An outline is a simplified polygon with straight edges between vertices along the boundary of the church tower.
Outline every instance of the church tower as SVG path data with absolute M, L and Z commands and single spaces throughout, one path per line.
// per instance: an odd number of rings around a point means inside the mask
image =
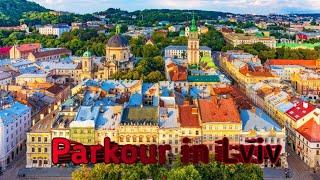
M 87 51 L 83 54 L 82 61 L 82 79 L 88 79 L 92 77 L 92 56 L 91 52 Z
M 189 65 L 194 64 L 199 64 L 200 55 L 199 46 L 199 41 L 198 30 L 196 24 L 196 22 L 193 15 L 192 23 L 189 34 L 188 39 L 187 57 L 188 63 Z

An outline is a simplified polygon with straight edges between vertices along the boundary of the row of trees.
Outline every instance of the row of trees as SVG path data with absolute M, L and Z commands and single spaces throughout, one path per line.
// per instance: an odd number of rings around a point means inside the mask
M 272 49 L 262 43 L 258 43 L 254 44 L 245 44 L 234 47 L 228 45 L 223 47 L 222 49 L 223 51 L 232 50 L 242 50 L 246 52 L 255 55 L 257 55 L 261 60 L 263 64 L 267 59 L 307 59 L 305 60 L 314 59 L 319 59 L 320 57 L 320 48 L 315 47 L 315 50 L 307 49 L 292 49 L 283 47 L 274 49 Z
M 118 165 L 114 164 L 96 164 L 92 169 L 87 166 L 83 166 L 76 170 L 72 174 L 72 179 L 77 180 L 84 180 L 82 179 L 91 180 L 123 180 L 149 179 L 160 180 L 164 179 L 173 180 L 206 180 L 210 179 L 229 180 L 263 180 L 263 172 L 260 166 L 249 164 L 226 165 L 216 162 L 212 162 L 208 164 L 189 165 L 185 165 L 177 164 L 170 168 L 158 165 L 143 165 L 139 163 L 134 165 L 128 165 L 122 164 Z
M 85 15 L 76 14 L 72 13 L 63 15 L 55 15 L 49 12 L 27 12 L 23 13 L 20 19 L 20 23 L 24 23 L 30 26 L 35 25 L 55 24 L 62 23 L 70 24 L 73 22 L 85 22 L 94 20 L 98 20 L 97 18 L 90 14 L 83 14 Z
M 152 9 L 140 10 L 132 12 L 125 11 L 118 9 L 110 8 L 105 11 L 99 12 L 95 14 L 107 16 L 106 17 L 112 23 L 122 22 L 128 24 L 133 24 L 139 26 L 150 26 L 157 25 L 161 21 L 168 21 L 171 23 L 180 23 L 186 21 L 191 21 L 193 13 L 198 19 L 216 19 L 220 16 L 221 17 L 225 17 L 227 13 L 211 11 L 192 10 L 181 10 L 159 9 Z
M 75 55 L 80 56 L 88 49 L 98 56 L 105 56 L 105 45 L 110 37 L 113 33 L 108 36 L 102 33 L 98 33 L 97 31 L 92 29 L 82 30 L 77 30 L 77 29 L 70 32 L 65 32 L 59 39 L 55 36 L 47 36 L 34 32 L 30 34 L 27 34 L 23 32 L 18 32 L 0 31 L 0 46 L 5 46 L 17 44 L 38 42 L 42 44 L 43 47 L 51 48 L 58 47 L 64 47 L 70 49 Z

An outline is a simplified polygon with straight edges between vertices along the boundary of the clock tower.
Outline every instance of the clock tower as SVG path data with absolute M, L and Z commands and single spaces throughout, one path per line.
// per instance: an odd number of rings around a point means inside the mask
M 196 24 L 196 22 L 193 15 L 192 23 L 189 34 L 188 39 L 187 57 L 188 63 L 189 65 L 198 64 L 199 64 L 200 57 L 199 44 L 199 37 L 198 30 Z

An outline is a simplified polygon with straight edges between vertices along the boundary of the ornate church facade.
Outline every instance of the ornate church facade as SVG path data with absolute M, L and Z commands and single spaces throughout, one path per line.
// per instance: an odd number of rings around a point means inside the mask
M 120 35 L 120 26 L 117 26 L 116 31 L 116 35 L 112 36 L 108 41 L 106 45 L 106 55 L 102 62 L 98 64 L 93 62 L 93 58 L 91 52 L 87 51 L 83 54 L 82 60 L 81 65 L 82 63 L 82 72 L 81 76 L 82 80 L 84 79 L 88 79 L 92 78 L 97 79 L 110 79 L 112 75 L 120 70 L 123 71 L 131 69 L 134 67 L 134 59 L 130 51 L 130 47 L 128 41 L 124 36 Z

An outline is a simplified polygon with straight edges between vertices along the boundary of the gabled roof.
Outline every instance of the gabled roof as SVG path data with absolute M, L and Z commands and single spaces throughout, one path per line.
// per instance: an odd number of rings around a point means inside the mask
M 179 114 L 180 126 L 183 128 L 200 128 L 200 124 L 198 118 L 198 110 L 196 106 L 194 105 L 182 105 L 180 106 L 179 107 Z
M 297 129 L 298 134 L 299 133 L 310 142 L 320 142 L 320 125 L 313 119 L 310 120 Z
M 318 60 L 297 60 L 281 59 L 271 59 L 266 62 L 266 64 L 270 66 L 271 65 L 298 65 L 308 67 L 317 67 L 317 61 Z M 320 66 L 320 62 L 319 64 L 318 66 Z
M 35 51 L 41 48 L 41 44 L 39 43 L 32 43 L 28 44 L 23 44 L 16 46 L 17 49 L 22 52 L 30 52 Z
M 269 116 L 259 108 L 255 108 L 257 109 L 247 110 L 241 110 L 241 117 L 243 124 L 242 128 L 244 132 L 245 131 L 256 130 L 258 131 L 263 130 L 268 131 L 272 129 L 273 129 L 277 131 L 281 131 L 281 129 L 279 125 L 274 121 L 273 121 L 271 117 Z
M 239 123 L 241 122 L 239 113 L 233 99 L 231 98 L 223 99 L 219 99 L 218 101 L 217 97 L 213 96 L 210 100 L 204 99 L 199 99 L 199 107 L 200 111 L 201 119 L 203 123 L 218 122 L 216 123 L 223 122 Z
M 31 53 L 36 57 L 34 58 L 39 58 L 51 56 L 56 55 L 67 54 L 71 54 L 71 51 L 67 49 L 63 48 L 60 48 L 58 49 L 49 50 L 45 51 L 35 52 Z
M 286 114 L 290 117 L 295 121 L 297 121 L 301 119 L 308 114 L 314 110 L 315 108 L 312 104 L 305 102 L 302 101 L 296 104 L 290 109 L 287 112 L 286 110 Z
M 13 47 L 9 46 L 7 47 L 0 47 L 0 55 L 8 55 L 10 51 L 10 49 Z

